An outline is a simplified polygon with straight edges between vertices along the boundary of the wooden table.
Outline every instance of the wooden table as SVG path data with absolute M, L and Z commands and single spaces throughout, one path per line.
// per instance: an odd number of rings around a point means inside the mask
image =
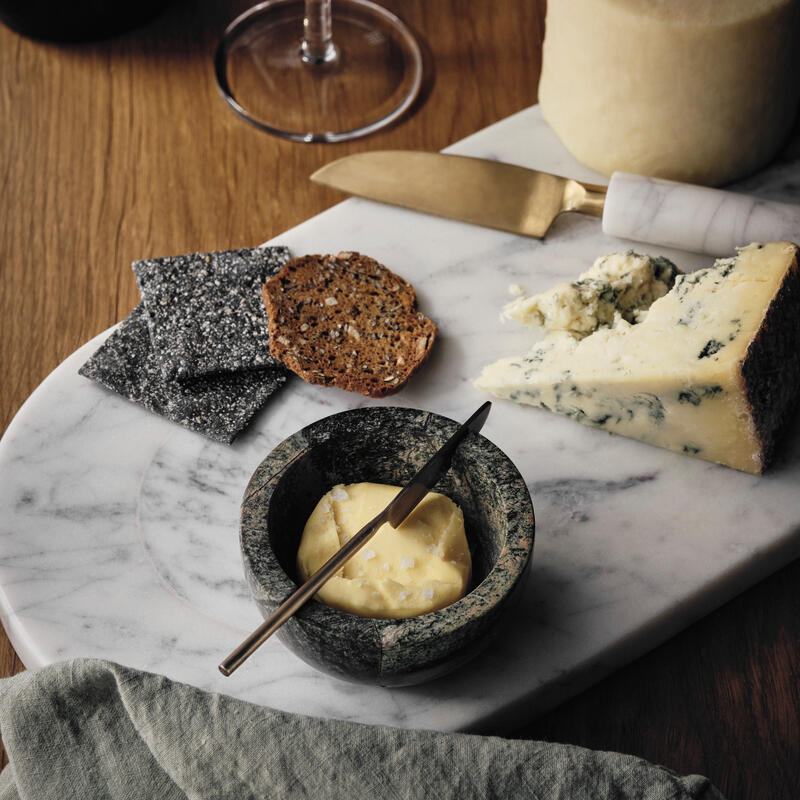
M 317 213 L 342 198 L 306 180 L 313 170 L 335 157 L 367 148 L 440 148 L 535 102 L 543 32 L 543 2 L 526 1 L 385 0 L 427 41 L 430 72 L 425 96 L 413 115 L 389 131 L 359 142 L 336 146 L 291 144 L 262 134 L 238 119 L 218 97 L 211 73 L 211 54 L 223 26 L 249 3 L 176 0 L 161 16 L 139 30 L 96 45 L 62 46 L 33 43 L 0 26 L 0 282 L 2 429 L 41 380 L 78 346 L 127 315 L 139 298 L 129 263 L 137 257 L 255 245 Z M 705 773 L 731 798 L 795 798 L 800 784 L 800 564 L 796 562 L 644 657 L 517 734 L 633 753 L 682 773 Z M 8 676 L 23 668 L 4 635 L 0 644 L 0 674 Z

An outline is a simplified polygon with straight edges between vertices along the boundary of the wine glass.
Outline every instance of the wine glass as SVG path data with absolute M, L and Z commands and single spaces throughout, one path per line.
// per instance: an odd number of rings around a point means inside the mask
M 419 45 L 407 26 L 394 14 L 369 0 L 336 0 L 332 9 L 331 0 L 267 0 L 245 11 L 228 26 L 215 54 L 215 76 L 223 97 L 236 113 L 262 130 L 298 142 L 337 142 L 364 136 L 390 124 L 410 108 L 422 84 L 422 57 Z

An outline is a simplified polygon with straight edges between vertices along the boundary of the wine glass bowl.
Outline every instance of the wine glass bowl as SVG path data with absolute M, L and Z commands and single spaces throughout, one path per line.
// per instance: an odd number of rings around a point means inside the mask
M 245 11 L 228 26 L 215 54 L 215 76 L 223 97 L 237 114 L 263 131 L 298 142 L 336 142 L 365 136 L 392 123 L 410 108 L 422 84 L 422 57 L 419 45 L 405 24 L 396 15 L 368 0 L 284 0 L 267 0 Z

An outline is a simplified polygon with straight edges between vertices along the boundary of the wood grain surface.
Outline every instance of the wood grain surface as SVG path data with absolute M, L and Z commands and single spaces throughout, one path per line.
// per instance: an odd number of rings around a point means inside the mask
M 332 158 L 369 148 L 417 148 L 437 150 L 536 101 L 543 32 L 544 4 L 533 0 L 385 0 L 384 4 L 405 18 L 427 45 L 426 91 L 411 116 L 390 130 L 361 141 L 337 146 L 292 144 L 264 135 L 237 118 L 217 96 L 210 61 L 220 31 L 248 2 L 174 0 L 161 15 L 142 28 L 102 43 L 65 46 L 35 43 L 0 26 L 0 371 L 2 430 L 43 378 L 81 344 L 127 315 L 139 298 L 129 263 L 138 257 L 256 245 L 341 200 L 341 196 L 310 183 L 306 176 Z M 633 753 L 682 773 L 705 773 L 731 798 L 796 798 L 800 781 L 800 562 L 796 562 L 633 664 L 515 734 Z M 4 635 L 0 641 L 0 675 L 7 676 L 24 669 Z

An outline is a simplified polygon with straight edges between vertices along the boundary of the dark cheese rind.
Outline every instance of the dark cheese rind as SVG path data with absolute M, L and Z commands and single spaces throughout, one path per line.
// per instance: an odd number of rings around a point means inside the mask
M 261 297 L 261 285 L 289 260 L 289 251 L 284 246 L 181 255 L 134 262 L 133 268 L 147 312 L 148 325 L 154 353 L 166 380 L 184 380 L 266 366 L 279 366 L 280 362 L 271 355 L 269 348 L 268 321 Z
M 80 374 L 95 381 L 153 412 L 217 441 L 230 443 L 268 398 L 286 382 L 285 369 L 266 368 L 245 370 L 235 374 L 225 374 L 183 382 L 165 380 L 151 344 L 144 304 L 140 303 L 84 365 L 79 370 Z

